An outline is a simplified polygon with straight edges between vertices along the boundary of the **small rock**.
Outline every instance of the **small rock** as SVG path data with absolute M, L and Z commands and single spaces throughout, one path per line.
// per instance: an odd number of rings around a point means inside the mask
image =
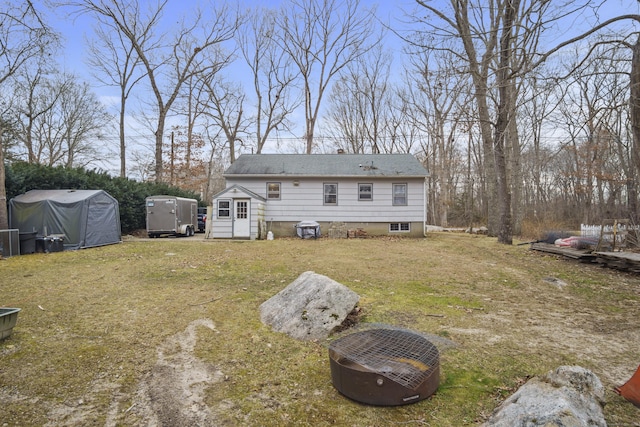
M 567 283 L 561 280 L 554 277 L 546 277 L 542 280 L 553 285 L 561 289 L 568 285 L 567 284 Z

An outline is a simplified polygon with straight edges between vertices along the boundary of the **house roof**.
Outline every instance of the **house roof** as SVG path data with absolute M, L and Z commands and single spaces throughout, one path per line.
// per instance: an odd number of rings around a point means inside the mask
M 252 176 L 258 176 L 323 177 L 327 176 L 340 177 L 424 177 L 428 176 L 428 172 L 412 154 L 254 154 L 243 154 L 224 172 L 223 177 Z

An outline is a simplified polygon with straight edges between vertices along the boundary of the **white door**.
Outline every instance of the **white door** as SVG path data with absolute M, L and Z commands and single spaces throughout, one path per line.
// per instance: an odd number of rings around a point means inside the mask
M 244 200 L 234 200 L 234 212 L 233 235 L 234 238 L 250 238 L 250 200 L 246 199 Z

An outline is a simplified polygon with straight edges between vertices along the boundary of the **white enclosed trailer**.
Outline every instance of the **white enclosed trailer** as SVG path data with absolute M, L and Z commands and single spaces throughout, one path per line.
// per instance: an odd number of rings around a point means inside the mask
M 197 201 L 194 199 L 163 195 L 150 196 L 146 198 L 146 223 L 148 236 L 153 238 L 162 235 L 185 236 L 193 236 L 197 227 Z

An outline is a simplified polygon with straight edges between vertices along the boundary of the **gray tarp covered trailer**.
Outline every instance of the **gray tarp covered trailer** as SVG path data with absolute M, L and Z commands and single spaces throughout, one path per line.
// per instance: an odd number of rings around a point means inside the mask
M 60 190 L 32 190 L 11 199 L 9 203 L 9 222 L 13 228 L 17 228 L 22 232 L 36 232 L 39 236 L 64 235 L 64 250 L 99 246 L 117 243 L 121 242 L 121 231 L 118 201 L 103 190 Z

